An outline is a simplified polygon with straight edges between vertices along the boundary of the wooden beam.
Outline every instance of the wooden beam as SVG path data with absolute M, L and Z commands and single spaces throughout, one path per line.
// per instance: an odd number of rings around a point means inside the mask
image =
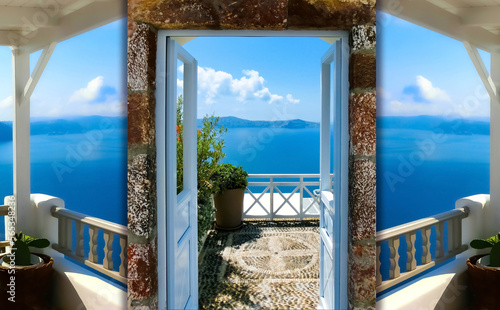
M 500 26 L 500 5 L 498 6 L 494 6 L 460 9 L 459 13 L 462 24 L 466 26 Z
M 464 45 L 483 83 L 492 101 L 498 101 L 499 97 L 498 95 L 497 88 L 494 83 L 476 47 L 471 45 L 469 42 L 463 42 Z
M 463 42 L 467 41 L 480 48 L 491 53 L 500 51 L 500 36 L 494 34 L 480 27 L 467 27 L 463 25 L 460 17 L 426 1 L 402 0 L 395 1 L 378 1 L 378 9 L 384 12 L 442 34 Z
M 126 6 L 122 1 L 114 0 L 112 1 L 98 1 L 90 4 L 61 18 L 58 27 L 40 29 L 34 38 L 30 39 L 28 43 L 19 46 L 23 53 L 31 53 L 39 50 L 43 48 L 50 42 L 60 42 L 76 36 L 122 18 L 126 17 Z
M 52 42 L 45 48 L 40 56 L 31 76 L 28 81 L 24 89 L 23 102 L 26 102 L 26 100 L 29 100 L 42 74 L 55 48 L 57 44 L 56 42 Z

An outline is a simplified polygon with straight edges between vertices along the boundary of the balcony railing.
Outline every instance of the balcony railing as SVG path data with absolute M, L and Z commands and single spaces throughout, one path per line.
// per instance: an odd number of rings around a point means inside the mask
M 467 250 L 467 245 L 462 245 L 462 219 L 467 217 L 469 213 L 469 209 L 464 207 L 439 214 L 435 216 L 415 221 L 377 232 L 376 238 L 377 254 L 377 293 L 387 289 L 422 272 Z M 390 255 L 389 256 L 389 279 L 383 282 L 381 271 L 381 265 L 387 261 L 381 262 L 380 256 L 382 243 L 388 243 Z M 400 273 L 399 259 L 400 237 L 404 237 L 406 241 L 406 253 L 407 257 L 406 264 L 406 272 Z M 417 266 L 417 260 L 415 256 L 417 246 L 416 243 L 417 231 L 420 231 L 422 252 L 421 264 Z M 435 250 L 431 254 L 431 229 L 433 226 L 435 230 Z M 445 234 L 447 234 L 447 246 L 445 249 Z
M 319 196 L 313 192 L 319 188 L 319 174 L 250 174 L 248 177 L 248 185 L 245 192 L 244 209 L 244 218 L 254 218 L 274 220 L 276 218 L 292 218 L 296 219 L 313 218 L 319 217 Z
M 58 219 L 58 243 L 51 245 L 55 250 L 92 268 L 102 273 L 123 283 L 127 284 L 127 228 L 121 225 L 73 211 L 59 207 L 52 207 L 51 211 L 52 215 Z M 113 266 L 113 241 L 116 236 L 119 240 L 119 246 L 120 250 L 119 257 L 119 266 Z M 98 251 L 102 249 L 98 248 L 98 234 L 101 229 L 104 241 L 102 263 L 99 263 Z M 84 234 L 86 226 L 88 228 L 89 246 L 88 251 L 84 250 Z M 73 240 L 72 236 L 73 228 L 73 221 L 76 233 L 75 246 L 73 246 Z
M 0 217 L 4 217 L 8 215 L 8 210 L 9 206 L 7 205 L 0 205 Z M 10 242 L 8 240 L 6 241 L 0 241 L 0 254 L 5 253 L 5 249 L 8 245 L 9 247 Z

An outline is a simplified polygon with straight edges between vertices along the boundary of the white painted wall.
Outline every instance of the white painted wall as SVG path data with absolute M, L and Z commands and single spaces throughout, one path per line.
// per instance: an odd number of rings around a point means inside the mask
M 491 117 L 490 128 L 490 184 L 491 204 L 495 211 L 490 214 L 489 221 L 490 233 L 491 235 L 500 232 L 500 100 L 496 101 L 492 99 L 490 113 Z M 491 76 L 497 88 L 497 97 L 500 98 L 499 94 L 500 90 L 500 53 L 495 54 L 491 53 Z

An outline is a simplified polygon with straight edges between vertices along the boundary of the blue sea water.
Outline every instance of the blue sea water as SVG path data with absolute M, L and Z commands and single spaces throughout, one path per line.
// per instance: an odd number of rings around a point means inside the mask
M 77 134 L 55 135 L 32 135 L 31 140 L 31 193 L 41 193 L 58 197 L 64 199 L 66 208 L 89 215 L 125 225 L 127 221 L 126 211 L 127 187 L 126 183 L 127 163 L 127 155 L 126 130 L 120 129 L 109 129 Z M 2 142 L 0 146 L 0 175 L 2 176 L 0 184 L 0 196 L 2 198 L 13 193 L 12 142 Z M 0 233 L 3 238 L 3 222 L 2 220 Z
M 432 129 L 377 128 L 377 231 L 453 209 L 457 199 L 471 195 L 489 192 L 489 134 L 438 134 Z M 67 208 L 93 216 L 126 225 L 127 158 L 126 129 L 110 129 L 101 131 L 102 137 L 96 144 L 89 133 L 58 135 L 34 135 L 31 139 L 31 188 L 33 193 L 42 193 L 64 198 Z M 225 137 L 225 162 L 242 166 L 250 174 L 301 174 L 319 173 L 319 128 L 290 129 L 272 128 L 230 128 Z M 0 142 L 0 197 L 12 194 L 12 142 Z M 3 237 L 3 222 L 0 222 L 0 237 Z M 386 259 L 387 251 L 383 249 L 381 258 Z M 417 248 L 416 258 L 421 256 L 421 249 Z M 382 273 L 386 278 L 387 268 L 383 266 Z M 403 250 L 401 262 L 405 262 Z M 417 234 L 417 243 L 421 237 Z

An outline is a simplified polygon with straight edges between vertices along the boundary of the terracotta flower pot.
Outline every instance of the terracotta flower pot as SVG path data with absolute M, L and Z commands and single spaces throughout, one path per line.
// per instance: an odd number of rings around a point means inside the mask
M 469 281 L 469 286 L 472 293 L 473 301 L 473 309 L 478 310 L 487 310 L 500 309 L 500 296 L 499 292 L 500 284 L 500 270 L 476 265 L 477 260 L 486 254 L 474 256 L 468 259 L 467 262 Z
M 8 268 L 0 266 L 0 309 L 25 309 L 35 310 L 48 309 L 48 288 L 49 290 L 52 271 L 53 259 L 49 256 L 43 254 L 31 253 L 43 258 L 43 264 L 34 266 L 19 266 L 15 268 L 15 274 Z M 12 297 L 11 287 L 15 287 L 15 302 L 9 301 L 8 297 Z M 14 281 L 10 278 L 14 276 Z M 13 282 L 13 286 L 8 285 Z
M 239 228 L 242 226 L 243 206 L 244 195 L 245 189 L 232 189 L 230 190 L 225 190 L 222 194 L 218 194 L 214 196 L 214 200 L 216 211 L 216 225 L 218 229 L 227 230 L 234 230 Z

